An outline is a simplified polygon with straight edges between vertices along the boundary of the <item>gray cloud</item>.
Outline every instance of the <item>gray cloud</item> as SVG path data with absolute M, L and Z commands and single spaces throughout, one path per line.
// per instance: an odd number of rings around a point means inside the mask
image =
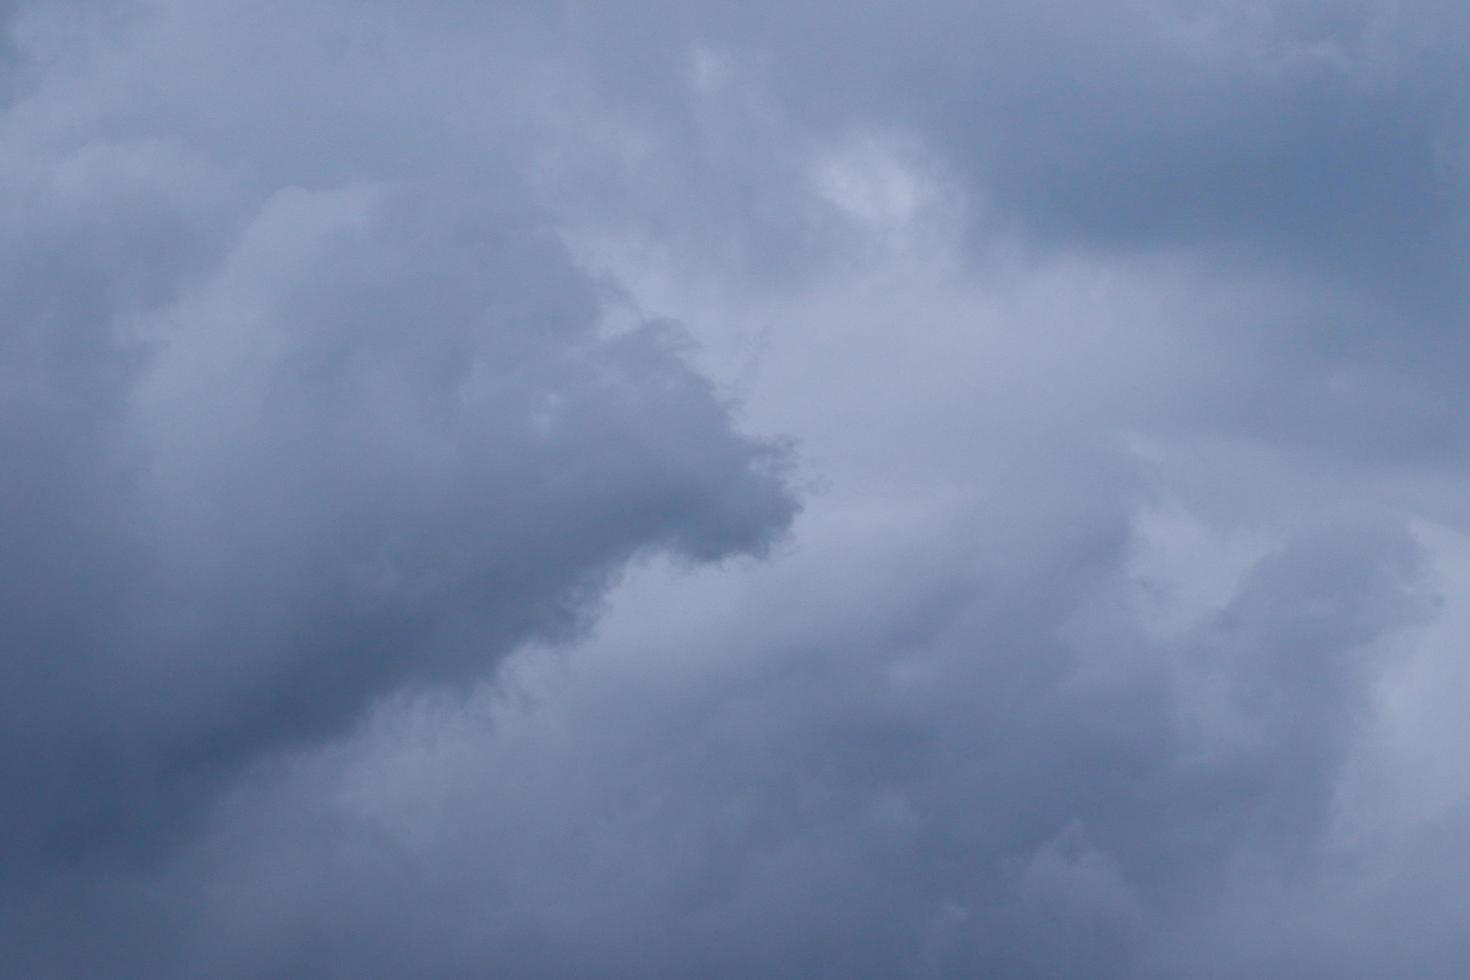
M 504 689 L 469 703 L 411 699 L 389 708 L 360 739 L 261 778 L 229 801 L 208 840 L 158 879 L 121 877 L 103 897 L 105 922 L 149 902 L 174 911 L 145 920 L 190 933 L 189 942 L 142 943 L 136 972 L 154 975 L 458 975 L 474 971 L 533 976 L 751 976 L 1032 976 L 1077 970 L 1117 977 L 1208 973 L 1232 935 L 1202 927 L 1246 887 L 1328 887 L 1338 861 L 1324 855 L 1334 785 L 1363 734 L 1360 714 L 1402 631 L 1425 617 L 1422 557 L 1399 528 L 1355 521 L 1310 530 L 1253 565 L 1223 609 L 1169 642 L 1150 641 L 1131 614 L 1118 559 L 1125 538 L 1099 549 L 1092 524 L 1029 561 L 991 566 L 979 542 L 946 543 L 954 524 L 919 513 L 902 515 L 886 531 L 809 528 L 795 566 L 746 569 L 730 597 L 727 576 L 648 575 L 614 613 L 609 637 L 568 661 L 522 658 Z M 1077 518 L 1091 504 L 1079 490 L 1049 513 Z M 689 612 L 660 628 L 647 620 L 673 598 Z M 1205 935 L 1183 960 L 1169 942 L 1192 927 Z M 949 600 L 935 604 L 933 580 L 951 582 Z M 73 914 L 74 894 L 46 896 Z
M 18 147 L 7 173 L 6 290 L 5 537 L 5 770 L 15 791 L 0 810 L 9 874 L 47 868 L 98 847 L 142 845 L 169 834 L 204 787 L 278 745 L 341 731 L 368 703 L 401 684 L 470 676 L 521 640 L 571 630 L 620 564 L 639 551 L 668 546 L 700 561 L 759 546 L 790 517 L 776 450 L 733 434 L 724 404 L 682 361 L 675 327 L 603 328 L 604 290 L 574 265 L 539 219 L 499 187 L 490 195 L 369 160 L 379 179 L 313 190 L 294 184 L 264 193 L 248 159 L 223 163 L 190 135 L 44 136 L 45 86 L 11 112 Z M 308 147 L 297 176 L 323 179 Z
M 1465 235 L 1462 13 L 1441 4 L 1132 2 L 1104 12 L 1071 4 L 536 5 L 148 2 L 11 5 L 0 127 L 0 315 L 0 633 L 0 958 L 13 976 L 1239 977 L 1461 976 L 1466 954 L 1453 921 L 1405 911 L 1466 906 L 1456 876 L 1470 776 L 1445 758 L 1462 735 L 1464 538 L 1461 248 Z
M 1466 27 L 1462 13 L 1439 4 L 1273 3 L 1251 7 L 1209 2 L 1178 4 L 1132 3 L 1100 10 L 1059 2 L 1026 5 L 938 3 L 920 5 L 816 3 L 776 9 L 753 4 L 722 13 L 651 3 L 655 30 L 610 11 L 578 6 L 590 40 L 618 35 L 627 45 L 601 45 L 612 81 L 636 107 L 681 88 L 674 82 L 696 43 L 755 71 L 741 80 L 770 111 L 805 127 L 876 126 L 914 133 L 937 148 L 980 196 L 987 212 L 1041 241 L 1108 249 L 1200 248 L 1233 261 L 1285 263 L 1296 272 L 1355 276 L 1375 291 L 1421 300 L 1455 287 L 1454 248 L 1464 237 L 1464 114 L 1455 51 Z M 658 65 L 666 86 L 648 94 L 648 68 L 625 81 L 628 48 Z M 697 155 L 711 130 L 693 108 L 680 131 Z

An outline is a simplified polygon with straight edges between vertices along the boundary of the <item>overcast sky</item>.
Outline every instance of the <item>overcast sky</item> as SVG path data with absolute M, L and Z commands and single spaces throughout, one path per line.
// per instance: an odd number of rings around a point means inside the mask
M 0 976 L 20 978 L 380 978 L 1329 980 L 1470 977 L 1470 278 L 1470 8 L 1444 0 L 685 0 L 0 0 Z

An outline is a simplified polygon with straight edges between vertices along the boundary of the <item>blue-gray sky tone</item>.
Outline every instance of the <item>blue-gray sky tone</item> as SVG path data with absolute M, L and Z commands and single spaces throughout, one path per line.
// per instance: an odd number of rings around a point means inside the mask
M 1470 62 L 1470 11 L 1440 0 L 1147 0 L 692 2 L 556 0 L 0 0 L 0 978 L 634 978 L 1264 980 L 1470 977 L 1470 384 Z

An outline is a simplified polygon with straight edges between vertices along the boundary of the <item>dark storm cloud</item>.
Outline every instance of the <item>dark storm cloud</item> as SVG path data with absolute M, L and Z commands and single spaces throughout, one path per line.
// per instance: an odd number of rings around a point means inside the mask
M 1439 4 L 1271 3 L 1126 3 L 1093 8 L 1065 2 L 972 4 L 941 1 L 919 5 L 815 3 L 708 10 L 651 2 L 652 30 L 609 9 L 580 5 L 593 57 L 608 61 L 609 84 L 637 108 L 669 101 L 694 44 L 758 69 L 743 84 L 808 137 L 815 130 L 871 125 L 915 134 L 938 150 L 975 190 L 987 212 L 1044 243 L 1114 249 L 1198 248 L 1238 261 L 1284 263 L 1298 271 L 1357 276 L 1374 290 L 1422 301 L 1458 287 L 1453 248 L 1466 240 L 1464 71 L 1458 56 L 1468 25 L 1462 11 Z M 696 109 L 676 101 L 666 108 L 699 160 L 709 133 Z M 597 43 L 611 33 L 625 44 Z
M 884 534 L 830 528 L 811 537 L 802 566 L 744 580 L 737 601 L 656 580 L 621 618 L 610 646 L 587 649 L 566 674 L 530 661 L 523 679 L 539 706 L 508 700 L 462 711 L 433 700 L 397 705 L 361 741 L 264 780 L 233 799 L 210 840 L 157 881 L 122 878 L 82 892 L 107 922 L 156 904 L 143 918 L 164 940 L 138 943 L 128 966 L 145 975 L 522 976 L 1028 977 L 1081 972 L 1100 977 L 1200 975 L 1231 959 L 1228 931 L 1205 933 L 1185 956 L 1166 943 L 1239 889 L 1242 869 L 1313 883 L 1319 878 L 1333 785 L 1360 736 L 1358 716 L 1400 630 L 1426 615 L 1421 555 L 1398 527 L 1353 520 L 1311 529 L 1256 563 L 1222 611 L 1163 651 L 1131 623 L 1118 563 L 1125 538 L 1097 541 L 1099 510 L 1080 490 L 1052 503 L 1047 516 L 1078 522 L 1030 560 L 995 562 L 953 539 L 954 525 L 906 515 L 901 551 Z M 695 609 L 712 648 L 651 650 L 646 617 L 672 594 Z M 26 911 L 42 923 L 75 910 L 76 893 L 62 887 Z M 76 975 L 87 975 L 94 953 L 84 943 L 71 951 Z M 1328 976 L 1314 966 L 1294 971 L 1220 975 Z M 933 581 L 949 582 L 949 598 L 936 603 Z M 770 622 L 743 617 L 754 601 Z
M 9 118 L 5 194 L 4 472 L 4 770 L 10 791 L 0 809 L 6 877 L 49 868 L 100 848 L 145 846 L 168 834 L 199 791 L 275 746 L 340 731 L 374 698 L 404 683 L 470 676 L 523 639 L 572 629 L 618 565 L 642 549 L 668 547 L 702 561 L 758 546 L 790 516 L 775 451 L 732 433 L 724 404 L 682 361 L 675 327 L 602 328 L 603 290 L 576 268 L 535 214 L 467 188 L 378 165 L 383 180 L 314 191 L 292 185 L 260 195 L 248 159 L 221 164 L 192 132 L 76 142 L 76 133 L 42 134 L 35 118 L 52 93 L 43 86 Z M 303 181 L 319 173 L 311 146 L 287 158 Z
M 568 20 L 610 114 L 636 134 L 643 152 L 628 155 L 594 141 L 580 171 L 558 189 L 597 187 L 591 209 L 664 241 L 696 273 L 704 256 L 746 273 L 756 288 L 797 286 L 853 252 L 851 231 L 800 184 L 814 152 L 853 133 L 912 140 L 966 217 L 970 250 L 981 268 L 1009 252 L 1181 263 L 1181 279 L 1236 281 L 1240 292 L 1289 297 L 1207 325 L 1201 348 L 1233 336 L 1242 375 L 1204 380 L 1167 410 L 1197 426 L 1344 455 L 1444 466 L 1464 457 L 1466 402 L 1458 368 L 1470 354 L 1461 324 L 1468 310 L 1462 267 L 1470 218 L 1463 48 L 1470 24 L 1457 6 L 1434 3 L 1127 3 L 1094 8 L 1072 4 L 940 3 L 802 4 L 709 10 L 654 2 L 643 19 L 593 5 L 571 5 Z
M 1464 13 L 1435 3 L 836 4 L 245 3 L 232 0 L 2 5 L 12 16 L 0 139 L 0 634 L 0 973 L 18 976 L 1289 977 L 1464 974 L 1456 932 L 1403 909 L 1468 904 L 1446 866 L 1464 839 L 1470 779 L 1429 765 L 1464 734 L 1452 697 L 1465 627 L 1443 576 L 1464 564 L 1461 248 L 1465 224 Z M 786 548 L 768 547 L 793 519 L 788 453 L 744 429 L 796 437 L 809 499 Z M 739 426 L 721 381 L 748 395 Z

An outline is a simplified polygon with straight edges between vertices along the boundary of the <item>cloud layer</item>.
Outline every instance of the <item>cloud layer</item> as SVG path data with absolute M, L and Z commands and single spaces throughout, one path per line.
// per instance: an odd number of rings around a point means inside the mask
M 1470 553 L 1464 497 L 1466 146 L 1462 12 L 1443 4 L 1128 2 L 1102 12 L 1073 3 L 529 4 L 140 2 L 7 4 L 0 126 L 0 400 L 0 778 L 0 972 L 19 976 L 278 977 L 1462 977 L 1470 956 L 1459 930 L 1470 771 L 1457 762 Z
M 621 562 L 660 546 L 702 560 L 757 547 L 788 520 L 793 505 L 779 483 L 779 454 L 732 432 L 726 407 L 680 357 L 675 326 L 605 328 L 606 288 L 575 266 L 542 220 L 508 193 L 391 171 L 325 187 L 315 159 L 291 159 L 301 181 L 264 192 L 250 160 L 214 160 L 185 133 L 42 139 L 27 114 L 51 93 L 44 84 L 12 110 L 18 151 L 6 176 L 8 265 L 5 443 L 6 579 L 6 769 L 18 791 L 6 797 L 4 855 L 23 873 L 99 847 L 133 845 L 170 832 L 182 802 L 273 747 L 341 732 L 373 698 L 406 684 L 473 677 L 521 641 L 573 629 Z

